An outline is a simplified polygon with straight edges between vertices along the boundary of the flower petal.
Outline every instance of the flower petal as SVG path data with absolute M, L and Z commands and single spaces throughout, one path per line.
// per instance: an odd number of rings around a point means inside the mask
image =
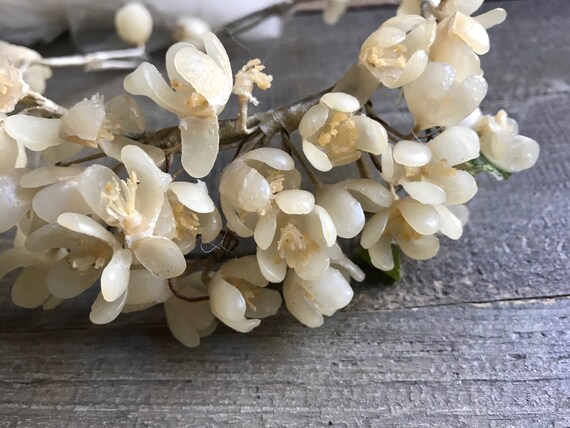
M 112 302 L 107 302 L 100 293 L 91 308 L 90 317 L 91 322 L 95 324 L 104 324 L 112 322 L 121 312 L 127 300 L 127 290 L 120 297 Z
M 377 268 L 384 271 L 391 271 L 394 267 L 394 262 L 392 250 L 392 246 L 391 242 L 392 240 L 391 236 L 386 235 L 381 237 L 377 242 L 368 249 L 372 264 Z
M 418 142 L 404 140 L 395 144 L 393 151 L 393 156 L 395 161 L 402 165 L 410 167 L 420 167 L 425 165 L 430 161 L 432 154 L 427 145 Z
M 262 250 L 266 250 L 270 246 L 274 239 L 277 225 L 277 215 L 279 211 L 276 209 L 272 209 L 264 215 L 259 217 L 254 230 L 254 239 L 256 243 Z
M 77 296 L 84 292 L 96 282 L 102 271 L 95 269 L 91 269 L 81 272 L 71 266 L 72 258 L 68 255 L 56 263 L 48 273 L 45 279 L 47 287 L 52 295 L 62 299 L 69 299 Z
M 457 240 L 462 236 L 463 230 L 463 226 L 461 220 L 454 214 L 444 205 L 438 205 L 434 207 L 438 212 L 440 219 L 440 232 L 442 233 L 451 239 Z
M 121 297 L 128 287 L 130 271 L 132 259 L 132 252 L 127 249 L 123 249 L 114 252 L 110 261 L 102 272 L 101 281 L 101 293 L 104 299 L 109 302 L 112 302 Z
M 8 134 L 17 141 L 22 144 L 31 151 L 41 151 L 53 146 L 59 145 L 62 141 L 59 137 L 60 119 L 51 119 L 25 115 L 13 115 L 5 118 L 5 129 Z
M 476 132 L 469 128 L 462 126 L 454 126 L 449 128 L 429 142 L 428 146 L 439 159 L 445 161 L 447 165 L 454 166 L 479 157 L 480 147 L 479 138 Z
M 351 95 L 345 93 L 339 92 L 333 92 L 323 95 L 320 100 L 320 103 L 324 104 L 330 108 L 337 111 L 348 113 L 354 112 L 360 108 L 360 102 L 356 98 Z
M 246 319 L 245 314 L 247 305 L 243 296 L 238 289 L 223 279 L 220 275 L 216 275 L 211 281 L 208 288 L 208 293 L 210 297 L 210 306 L 213 314 L 224 323 L 230 327 L 240 332 L 245 333 L 249 332 L 260 324 L 260 319 Z
M 214 211 L 215 207 L 214 203 L 208 194 L 208 190 L 206 184 L 198 179 L 197 183 L 183 182 L 174 182 L 169 185 L 169 190 L 175 194 L 180 203 L 196 213 L 210 213 Z
M 339 186 L 326 186 L 318 192 L 318 204 L 324 208 L 328 213 L 333 221 L 339 237 L 344 238 L 353 238 L 361 231 L 365 223 L 365 215 L 361 205 L 348 191 Z
M 357 149 L 376 155 L 379 155 L 383 153 L 387 147 L 388 139 L 386 131 L 381 124 L 374 120 L 362 115 L 354 115 L 352 119 L 355 123 L 358 131 L 358 137 L 355 143 Z
M 33 210 L 39 217 L 49 223 L 56 223 L 60 214 L 67 212 L 72 212 L 80 214 L 91 214 L 92 210 L 84 200 L 79 190 L 78 183 L 76 180 L 68 180 L 60 183 L 53 184 L 42 189 L 34 196 L 32 203 Z
M 418 233 L 424 235 L 431 235 L 437 232 L 440 226 L 439 215 L 433 206 L 420 203 L 410 198 L 406 198 L 399 201 L 398 207 L 405 221 Z
M 74 213 L 62 213 L 57 219 L 58 224 L 72 231 L 94 237 L 105 242 L 110 246 L 115 248 L 119 245 L 113 234 L 95 220 L 85 215 Z
M 439 239 L 432 235 L 430 236 L 422 236 L 416 239 L 412 239 L 408 240 L 397 237 L 396 238 L 397 243 L 401 250 L 409 257 L 416 260 L 427 260 L 435 256 L 439 249 Z
M 331 170 L 333 166 L 327 155 L 313 144 L 306 140 L 303 140 L 302 144 L 302 148 L 306 158 L 311 164 L 317 170 L 325 172 Z
M 19 183 L 22 188 L 36 188 L 45 186 L 67 180 L 81 174 L 82 170 L 81 168 L 74 166 L 65 167 L 51 166 L 44 166 L 30 171 L 22 176 Z
M 368 220 L 362 231 L 360 242 L 362 247 L 366 249 L 370 249 L 374 244 L 380 240 L 383 233 L 386 228 L 389 217 L 389 210 L 381 210 Z
M 35 190 L 21 188 L 19 185 L 20 178 L 28 171 L 24 169 L 14 169 L 5 171 L 0 174 L 0 189 L 2 189 L 2 193 L 0 197 L 0 228 L 0 233 L 5 232 L 17 224 L 20 220 L 32 207 L 32 200 L 35 193 Z
M 311 212 L 315 203 L 315 198 L 313 194 L 304 190 L 285 190 L 275 194 L 275 201 L 282 211 L 287 214 L 298 215 L 307 214 Z
M 42 305 L 52 296 L 46 286 L 45 279 L 45 271 L 42 270 L 35 267 L 25 267 L 15 281 L 11 290 L 11 296 L 13 303 L 17 306 L 24 308 L 36 308 Z
M 410 197 L 424 204 L 438 205 L 444 203 L 446 199 L 446 194 L 444 190 L 434 184 L 427 182 L 422 182 L 419 181 L 415 182 L 405 182 L 401 184 Z
M 309 138 L 319 131 L 320 131 L 327 121 L 329 116 L 329 109 L 326 105 L 322 104 L 317 104 L 309 109 L 303 116 L 299 124 L 298 130 L 303 139 L 307 139 Z
M 256 254 L 260 270 L 262 274 L 269 282 L 276 283 L 283 281 L 287 271 L 287 263 L 279 257 L 277 249 L 277 243 L 273 242 L 271 246 L 265 250 L 258 247 Z
M 292 315 L 298 320 L 309 327 L 313 328 L 321 326 L 324 322 L 323 316 L 316 309 L 311 301 L 307 297 L 305 289 L 301 285 L 301 279 L 296 275 L 294 271 L 290 271 L 287 276 L 283 285 L 283 295 L 287 308 Z
M 198 178 L 204 177 L 210 173 L 218 156 L 219 148 L 219 124 L 216 116 L 200 118 L 190 116 L 183 119 L 180 123 L 180 128 L 182 143 L 182 153 L 181 162 L 186 172 L 193 177 Z
M 163 278 L 171 278 L 179 276 L 186 270 L 186 261 L 178 246 L 173 242 L 166 238 L 155 236 L 137 239 L 132 245 L 131 248 L 139 262 L 154 274 Z

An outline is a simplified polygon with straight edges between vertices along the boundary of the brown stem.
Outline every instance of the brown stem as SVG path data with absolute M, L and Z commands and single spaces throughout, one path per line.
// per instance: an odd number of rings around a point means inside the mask
M 368 178 L 368 179 L 372 178 L 372 176 L 370 170 L 368 166 L 362 157 L 357 160 L 357 165 L 361 178 Z
M 106 153 L 102 152 L 98 152 L 84 157 L 73 160 L 72 160 L 65 162 L 59 162 L 54 165 L 58 166 L 65 167 L 94 160 L 107 156 Z
M 375 167 L 378 171 L 378 172 L 382 173 L 382 168 L 380 159 L 377 156 L 370 153 L 370 158 Z
M 173 283 L 172 279 L 167 279 L 169 288 L 173 294 L 173 295 L 182 300 L 192 303 L 204 301 L 208 300 L 211 298 L 208 296 L 202 296 L 193 298 L 189 297 L 186 296 L 180 293 L 175 287 Z

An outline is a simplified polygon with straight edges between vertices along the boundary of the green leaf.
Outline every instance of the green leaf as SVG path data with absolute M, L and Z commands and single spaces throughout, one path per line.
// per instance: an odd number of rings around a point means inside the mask
M 481 154 L 479 158 L 472 160 L 467 162 L 462 165 L 463 169 L 468 172 L 472 175 L 476 175 L 482 172 L 487 173 L 492 176 L 496 179 L 500 181 L 508 179 L 512 174 L 508 172 L 502 170 L 490 162 L 485 156 Z
M 357 258 L 356 263 L 368 271 L 367 278 L 374 281 L 393 283 L 400 280 L 403 276 L 400 260 L 400 250 L 396 245 L 392 245 L 392 253 L 394 260 L 394 268 L 389 271 L 382 271 L 373 266 L 368 250 L 360 248 L 355 251 Z M 370 275 L 370 270 L 374 274 Z

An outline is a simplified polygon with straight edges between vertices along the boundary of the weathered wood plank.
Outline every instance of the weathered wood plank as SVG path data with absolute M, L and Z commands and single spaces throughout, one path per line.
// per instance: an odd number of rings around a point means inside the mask
M 121 327 L 117 328 L 94 327 L 87 330 L 1 335 L 0 404 L 1 424 L 28 426 L 69 425 L 78 426 L 99 425 L 129 426 L 168 425 L 205 426 L 229 424 L 236 426 L 324 426 L 331 422 L 336 426 L 428 426 L 563 427 L 570 423 L 570 317 L 570 298 L 557 301 L 499 303 L 482 307 L 469 305 L 337 314 L 320 329 L 310 330 L 291 320 L 268 320 L 250 334 L 243 336 L 225 328 L 191 352 L 179 346 L 162 326 Z

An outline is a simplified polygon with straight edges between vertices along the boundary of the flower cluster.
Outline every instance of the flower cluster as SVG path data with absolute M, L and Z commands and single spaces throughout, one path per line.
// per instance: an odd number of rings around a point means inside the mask
M 495 171 L 503 176 L 532 167 L 539 156 L 538 142 L 519 134 L 517 123 L 502 110 L 495 115 L 483 115 L 478 107 L 488 91 L 479 57 L 491 49 L 487 30 L 505 19 L 505 11 L 499 8 L 472 18 L 482 1 L 404 1 L 395 17 L 386 21 L 364 41 L 353 68 L 335 89 L 265 113 L 248 117 L 248 104 L 260 105 L 253 91 L 270 89 L 273 80 L 259 59 L 252 59 L 234 75 L 223 43 L 206 27 L 188 19 L 178 22 L 180 41 L 166 51 L 166 80 L 155 66 L 145 61 L 124 78 L 124 89 L 132 96 L 146 96 L 179 119 L 179 127 L 148 131 L 142 109 L 133 98 L 121 94 L 106 101 L 97 94 L 66 109 L 39 95 L 51 71 L 34 52 L 0 42 L 0 233 L 15 229 L 14 246 L 0 254 L 0 277 L 19 269 L 12 288 L 12 301 L 21 307 L 50 309 L 91 289 L 97 292 L 89 317 L 94 324 L 110 323 L 121 314 L 162 304 L 170 332 L 186 346 L 196 346 L 221 323 L 244 334 L 259 326 L 262 319 L 276 314 L 283 305 L 302 324 L 313 328 L 350 303 L 354 293 L 350 281 L 363 281 L 366 261 L 383 272 L 398 269 L 397 254 L 424 261 L 437 255 L 442 237 L 459 240 L 470 215 L 465 205 L 477 194 L 476 171 Z M 369 99 L 379 85 L 402 92 L 415 126 L 407 132 L 395 129 L 375 114 Z M 152 15 L 140 3 L 124 5 L 116 14 L 116 30 L 124 40 L 142 47 L 152 34 Z M 222 167 L 216 195 L 209 195 L 216 183 L 199 180 L 210 176 L 221 150 L 236 148 L 232 161 Z M 357 264 L 342 251 L 338 240 L 356 240 L 368 255 Z M 348 5 L 344 0 L 329 0 L 323 17 L 329 23 L 336 22 Z M 232 94 L 241 107 L 236 119 L 218 120 Z M 352 166 L 359 177 L 336 179 L 335 168 Z M 255 254 L 236 256 L 239 242 L 251 239 Z M 37 102 L 34 108 L 24 108 L 23 100 Z M 178 154 L 182 168 L 173 170 Z M 303 171 L 312 183 L 304 183 Z

